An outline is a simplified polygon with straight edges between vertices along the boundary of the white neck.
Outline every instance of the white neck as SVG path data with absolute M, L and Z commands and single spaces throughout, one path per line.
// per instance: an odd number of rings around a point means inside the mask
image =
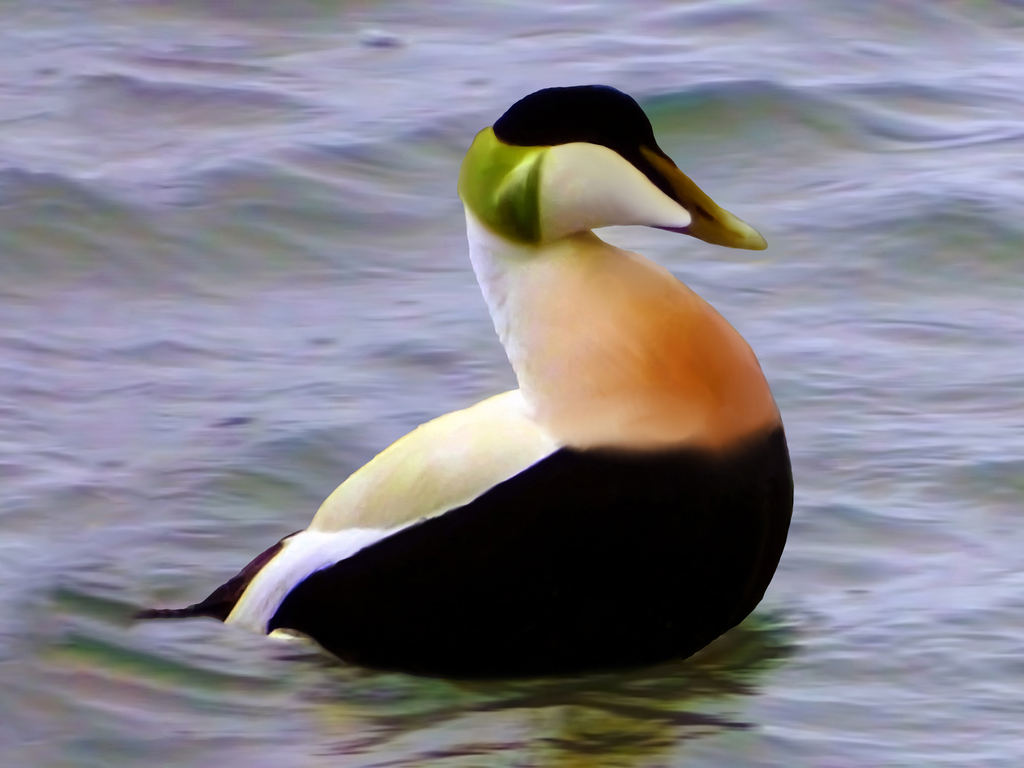
M 726 445 L 779 421 L 778 412 L 755 356 L 741 337 L 714 309 L 664 269 L 641 257 L 607 244 L 587 230 L 537 246 L 516 245 L 492 232 L 466 209 L 471 261 L 499 336 L 537 421 L 563 444 L 580 447 L 603 446 L 654 448 L 683 444 Z

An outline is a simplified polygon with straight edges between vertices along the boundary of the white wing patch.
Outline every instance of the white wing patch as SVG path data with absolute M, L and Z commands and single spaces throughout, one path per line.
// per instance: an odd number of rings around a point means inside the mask
M 391 445 L 337 488 L 320 507 L 308 529 L 284 541 L 282 548 L 253 578 L 226 621 L 262 633 L 288 593 L 311 574 L 331 566 L 414 523 L 464 505 L 557 450 L 560 446 L 536 425 L 518 389 L 426 423 Z
M 358 529 L 329 533 L 302 531 L 284 542 L 281 551 L 262 568 L 250 583 L 224 623 L 239 625 L 256 632 L 265 633 L 267 624 L 289 592 L 311 574 L 331 566 L 400 529 Z

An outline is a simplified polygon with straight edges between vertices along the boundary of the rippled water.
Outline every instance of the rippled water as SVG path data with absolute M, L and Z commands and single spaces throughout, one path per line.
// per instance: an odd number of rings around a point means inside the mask
M 836 1 L 550 3 L 90 2 L 8 2 L 0 44 L 0 730 L 2 766 L 501 766 L 744 766 L 1019 765 L 1024 755 L 1024 272 L 1024 93 L 1024 7 L 1018 1 L 861 3 Z M 777 577 L 755 616 L 696 657 L 649 670 L 553 680 L 465 684 L 360 670 L 209 621 L 133 625 L 126 617 L 139 605 L 192 603 L 281 536 L 304 526 L 324 497 L 355 468 L 417 423 L 515 385 L 469 268 L 455 173 L 472 136 L 518 98 L 540 87 L 604 81 L 641 98 L 665 150 L 716 199 L 766 234 L 769 251 L 740 254 L 653 230 L 611 230 L 608 238 L 663 262 L 723 312 L 757 350 L 786 420 L 797 486 L 793 531 Z

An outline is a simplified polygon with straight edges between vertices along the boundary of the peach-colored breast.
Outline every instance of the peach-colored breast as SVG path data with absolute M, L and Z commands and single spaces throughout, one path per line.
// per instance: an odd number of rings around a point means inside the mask
M 524 392 L 535 409 L 537 420 L 561 442 L 581 447 L 607 445 L 653 448 L 684 444 L 723 448 L 779 423 L 780 415 L 757 359 L 745 340 L 716 310 L 666 270 L 640 256 L 612 247 L 588 232 L 561 253 L 533 263 L 518 276 L 513 308 L 515 342 L 506 345 Z

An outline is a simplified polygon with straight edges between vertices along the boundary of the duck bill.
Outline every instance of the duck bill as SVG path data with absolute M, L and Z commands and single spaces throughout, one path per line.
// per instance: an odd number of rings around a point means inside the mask
M 737 249 L 762 250 L 768 247 L 765 239 L 751 226 L 719 206 L 707 195 L 666 156 L 647 147 L 641 147 L 641 152 L 659 174 L 667 181 L 674 193 L 673 198 L 691 214 L 692 221 L 688 226 L 680 228 L 658 227 L 670 231 L 686 234 L 709 243 Z

